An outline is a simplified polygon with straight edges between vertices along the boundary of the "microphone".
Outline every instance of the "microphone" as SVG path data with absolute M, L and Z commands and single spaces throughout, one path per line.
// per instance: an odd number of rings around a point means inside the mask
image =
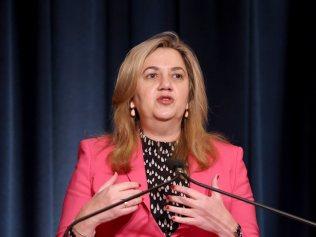
M 241 201 L 255 206 L 258 207 L 271 211 L 271 212 L 287 218 L 292 219 L 311 226 L 316 228 L 316 223 L 306 219 L 297 216 L 266 205 L 256 202 L 250 200 L 234 194 L 206 185 L 197 181 L 193 179 L 188 176 L 186 171 L 185 170 L 185 166 L 183 162 L 179 160 L 173 159 L 169 159 L 168 162 L 170 167 L 174 169 L 179 176 L 201 187 L 208 189 L 212 191 L 217 192 L 230 197 Z
M 107 211 L 133 199 L 144 195 L 152 191 L 154 191 L 158 189 L 171 183 L 179 178 L 180 178 L 180 174 L 176 173 L 176 175 L 171 179 L 167 181 L 157 185 L 156 186 L 149 189 L 143 191 L 139 193 L 123 199 L 122 200 L 117 202 L 98 210 L 79 218 L 71 223 L 67 228 L 64 233 L 63 237 L 71 236 L 72 237 L 76 237 L 72 230 L 75 225 L 81 222 L 99 214 L 103 212 Z

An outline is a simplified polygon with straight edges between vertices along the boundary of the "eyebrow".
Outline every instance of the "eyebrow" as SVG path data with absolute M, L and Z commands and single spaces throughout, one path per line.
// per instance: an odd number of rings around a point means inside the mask
M 157 70 L 159 70 L 159 68 L 155 66 L 150 66 L 146 68 L 143 70 L 143 74 L 146 70 L 150 69 Z M 172 71 L 182 70 L 183 72 L 187 72 L 181 67 L 175 67 L 171 68 L 171 72 Z

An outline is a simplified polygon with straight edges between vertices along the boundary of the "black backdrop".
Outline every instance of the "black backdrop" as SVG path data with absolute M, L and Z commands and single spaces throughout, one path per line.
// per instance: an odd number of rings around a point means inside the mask
M 20 1 L 0 0 L 0 7 L 0 207 L 0 231 L 2 236 L 53 236 L 58 223 L 63 196 L 76 160 L 76 151 L 79 140 L 91 135 L 100 134 L 111 129 L 111 95 L 118 68 L 129 48 L 152 35 L 167 30 L 174 30 L 196 51 L 206 78 L 207 92 L 210 104 L 209 129 L 222 132 L 234 143 L 244 147 L 246 161 L 256 200 L 310 219 L 316 220 L 315 196 L 312 192 L 315 187 L 315 107 L 315 69 L 316 15 L 310 1 L 304 0 L 235 0 L 153 1 L 53 0 L 38 0 Z M 315 230 L 260 210 L 257 213 L 262 236 L 313 236 Z

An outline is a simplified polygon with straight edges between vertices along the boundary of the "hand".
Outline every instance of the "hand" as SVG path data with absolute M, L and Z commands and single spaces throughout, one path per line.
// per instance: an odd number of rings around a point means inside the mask
M 123 199 L 141 192 L 142 191 L 138 189 L 140 185 L 136 182 L 125 182 L 117 184 L 113 184 L 117 181 L 118 174 L 116 173 L 105 183 L 102 186 L 99 190 L 93 197 L 81 210 L 76 219 L 81 217 L 107 206 L 117 202 Z M 94 231 L 94 230 L 99 224 L 110 221 L 119 217 L 125 215 L 129 214 L 137 210 L 138 206 L 142 201 L 142 197 L 140 197 L 132 200 L 127 203 L 111 209 L 105 212 L 99 214 L 76 225 L 75 228 L 77 232 L 90 236 Z
M 233 233 L 237 226 L 238 225 L 229 212 L 225 207 L 223 203 L 222 198 L 220 193 L 212 192 L 212 195 L 210 196 L 205 195 L 193 189 L 177 185 L 173 186 L 173 190 L 184 194 L 187 196 L 167 196 L 169 202 L 173 202 L 185 205 L 187 207 L 179 207 L 173 206 L 168 204 L 165 208 L 167 211 L 182 215 L 183 217 L 176 215 L 172 217 L 173 221 L 184 224 L 193 225 L 200 228 L 210 232 L 214 232 L 221 236 L 233 236 Z M 212 181 L 212 185 L 214 188 L 218 188 L 218 184 L 217 180 L 219 176 L 217 174 Z

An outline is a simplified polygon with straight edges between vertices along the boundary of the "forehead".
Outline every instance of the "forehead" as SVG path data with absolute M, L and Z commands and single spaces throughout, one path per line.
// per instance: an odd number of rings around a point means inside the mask
M 144 62 L 143 67 L 144 68 L 152 66 L 162 67 L 181 67 L 184 69 L 186 69 L 184 61 L 181 55 L 177 50 L 170 48 L 158 48 L 150 54 L 147 57 Z

